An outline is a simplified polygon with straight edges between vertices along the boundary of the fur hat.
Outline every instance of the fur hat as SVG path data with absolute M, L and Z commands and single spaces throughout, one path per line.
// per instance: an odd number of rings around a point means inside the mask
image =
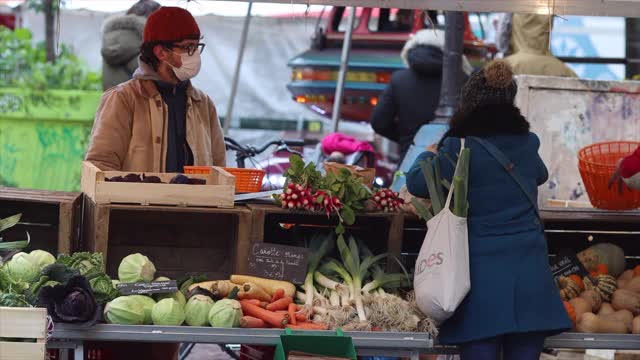
M 444 51 L 445 39 L 445 31 L 438 29 L 423 29 L 415 33 L 405 44 L 401 52 L 401 57 L 405 65 L 409 67 L 408 55 L 409 51 L 414 48 L 420 46 L 432 46 Z M 473 72 L 473 68 L 467 59 L 463 54 L 462 59 L 462 67 L 465 74 L 469 75 Z
M 165 42 L 178 42 L 187 39 L 194 39 L 196 40 L 200 38 L 200 30 L 193 16 L 185 9 L 177 7 L 162 7 L 155 11 L 148 17 L 144 30 L 144 42 L 160 41 Z
M 506 104 L 513 105 L 517 91 L 517 86 L 513 78 L 513 72 L 511 67 L 505 60 L 496 60 L 487 65 L 486 67 L 472 75 L 462 89 L 461 107 L 469 111 L 484 105 L 497 105 Z

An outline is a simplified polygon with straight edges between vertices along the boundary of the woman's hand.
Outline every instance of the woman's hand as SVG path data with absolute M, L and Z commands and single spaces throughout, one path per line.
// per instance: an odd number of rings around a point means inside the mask
M 427 151 L 431 152 L 435 154 L 438 154 L 437 144 L 433 144 L 427 147 Z

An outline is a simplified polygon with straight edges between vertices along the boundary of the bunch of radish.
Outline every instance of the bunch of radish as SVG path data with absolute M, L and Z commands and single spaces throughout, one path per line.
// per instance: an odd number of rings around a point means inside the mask
M 337 196 L 333 196 L 323 191 L 319 190 L 313 196 L 313 203 L 316 204 L 316 210 L 323 210 L 328 217 L 332 213 L 337 213 L 343 208 L 343 204 Z
M 392 212 L 398 210 L 403 203 L 404 205 L 404 200 L 399 197 L 399 193 L 393 191 L 389 189 L 383 188 L 384 189 L 379 189 L 373 194 L 372 199 L 376 204 L 378 210 L 386 212 Z
M 303 209 L 311 211 L 315 210 L 315 206 L 314 197 L 309 189 L 303 186 L 298 184 L 290 183 L 285 191 L 280 195 L 280 199 L 282 204 L 282 208 L 289 209 Z

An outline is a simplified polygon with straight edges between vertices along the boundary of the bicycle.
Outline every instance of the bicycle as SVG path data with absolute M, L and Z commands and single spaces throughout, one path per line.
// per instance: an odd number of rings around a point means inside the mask
M 252 167 L 265 171 L 265 179 L 260 190 L 265 191 L 281 189 L 284 185 L 284 175 L 289 165 L 289 156 L 295 154 L 304 157 L 302 152 L 292 149 L 307 146 L 307 141 L 296 139 L 292 140 L 280 139 L 270 141 L 258 147 L 241 145 L 232 138 L 225 137 L 225 141 L 226 149 L 236 153 L 236 166 L 239 168 L 246 168 L 246 163 L 248 159 Z M 274 146 L 276 147 L 269 159 L 261 161 L 256 161 L 256 157 Z

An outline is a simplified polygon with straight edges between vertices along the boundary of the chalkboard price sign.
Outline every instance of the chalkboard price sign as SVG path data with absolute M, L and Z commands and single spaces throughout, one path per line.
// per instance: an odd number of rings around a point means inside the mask
M 573 274 L 577 274 L 581 277 L 587 276 L 588 273 L 583 266 L 573 251 L 567 250 L 563 250 L 556 256 L 550 261 L 551 270 L 553 274 L 554 278 L 563 277 L 567 277 Z
M 295 247 L 263 243 L 254 243 L 249 256 L 249 271 L 251 275 L 276 280 L 282 280 L 291 282 L 295 284 L 302 284 L 305 278 L 308 260 L 308 249 L 300 247 Z
M 160 281 L 145 283 L 147 282 L 135 283 L 121 283 L 117 285 L 117 290 L 123 295 L 146 295 L 151 294 L 172 293 L 178 291 L 177 283 L 174 279 L 169 281 Z

